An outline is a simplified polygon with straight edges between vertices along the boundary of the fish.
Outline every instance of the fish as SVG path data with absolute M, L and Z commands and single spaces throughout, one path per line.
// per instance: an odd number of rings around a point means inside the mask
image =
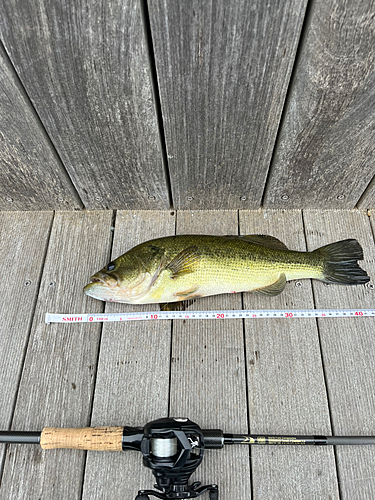
M 310 252 L 291 251 L 278 239 L 269 235 L 225 236 L 203 235 L 196 234 L 161 237 L 141 243 L 109 263 L 102 269 L 93 275 L 83 290 L 87 295 L 99 300 L 135 304 L 166 303 L 176 302 L 225 293 L 256 292 L 270 296 L 275 296 L 281 293 L 289 280 L 316 279 L 329 284 L 350 285 L 359 285 L 367 283 L 370 279 L 365 270 L 360 267 L 357 261 L 363 259 L 363 249 L 356 239 L 348 239 L 328 244 Z

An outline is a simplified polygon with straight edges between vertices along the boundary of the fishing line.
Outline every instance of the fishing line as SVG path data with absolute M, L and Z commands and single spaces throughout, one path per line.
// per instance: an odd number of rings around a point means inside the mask
M 225 311 L 221 310 L 205 311 L 158 311 L 136 312 L 110 313 L 97 313 L 93 314 L 87 313 L 66 314 L 46 313 L 45 321 L 47 324 L 54 323 L 86 323 L 136 321 L 149 320 L 153 321 L 170 319 L 175 320 L 210 319 L 220 320 L 241 318 L 244 319 L 264 319 L 281 318 L 285 319 L 306 318 L 340 318 L 375 317 L 375 309 L 301 309 L 295 310 L 287 309 L 254 310 L 229 310 Z

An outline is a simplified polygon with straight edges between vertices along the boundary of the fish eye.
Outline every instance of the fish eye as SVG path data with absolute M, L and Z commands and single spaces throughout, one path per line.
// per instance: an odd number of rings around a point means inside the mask
M 110 262 L 107 266 L 107 271 L 111 271 L 115 268 L 115 264 L 112 262 Z

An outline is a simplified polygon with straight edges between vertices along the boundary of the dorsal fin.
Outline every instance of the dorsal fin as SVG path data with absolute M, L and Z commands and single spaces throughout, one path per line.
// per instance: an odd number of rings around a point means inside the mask
M 252 235 L 236 236 L 227 236 L 227 238 L 236 239 L 242 239 L 254 244 L 260 245 L 271 248 L 281 250 L 288 250 L 288 247 L 282 242 L 276 238 L 268 235 Z

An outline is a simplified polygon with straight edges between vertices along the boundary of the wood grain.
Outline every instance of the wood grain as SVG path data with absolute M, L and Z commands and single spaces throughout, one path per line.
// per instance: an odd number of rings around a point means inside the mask
M 34 306 L 37 296 L 53 216 L 52 212 L 0 212 L 0 256 L 2 268 L 0 287 L 1 302 L 0 343 L 0 425 L 1 429 L 10 429 L 11 421 L 26 349 L 34 312 Z M 3 456 L 5 449 L 5 445 L 1 445 L 0 461 L 3 465 Z
M 84 427 L 89 425 L 101 324 L 45 325 L 45 313 L 62 311 L 101 312 L 103 308 L 101 303 L 86 296 L 82 290 L 93 270 L 102 267 L 109 257 L 111 238 L 111 211 L 94 212 L 59 212 L 55 216 L 41 281 L 37 302 L 13 417 L 12 428 L 18 430 L 40 430 L 46 426 L 71 427 Z M 7 448 L 0 491 L 0 498 L 58 500 L 79 498 L 81 493 L 84 461 L 85 455 L 82 451 L 68 450 L 48 450 L 44 452 L 39 447 L 14 445 Z
M 325 385 L 316 319 L 298 319 L 294 320 L 276 319 L 245 320 L 248 388 L 250 432 L 264 434 L 331 434 L 327 394 Z M 326 498 L 339 499 L 339 494 L 333 448 L 305 447 L 253 447 L 251 451 L 251 456 L 254 499 L 307 498 Z M 306 251 L 305 238 L 301 211 L 284 211 L 267 210 L 263 211 L 240 211 L 240 234 L 266 234 L 278 238 L 292 250 Z M 252 293 L 244 293 L 244 309 L 293 309 L 314 307 L 310 280 L 288 282 L 285 289 L 278 297 L 267 297 Z
M 245 368 L 242 320 L 228 320 L 221 322 L 214 320 L 195 320 L 191 321 L 174 321 L 173 332 L 170 401 L 170 416 L 188 417 L 203 428 L 220 428 L 227 432 L 240 433 L 248 430 L 247 414 Z M 247 447 L 228 447 L 222 450 L 207 451 L 203 462 L 192 478 L 206 484 L 218 483 L 219 487 L 219 496 L 224 500 L 236 498 L 248 498 L 251 490 L 250 477 L 249 451 Z M 177 234 L 238 234 L 237 212 L 233 211 L 185 211 L 177 213 Z M 226 294 L 217 296 L 201 298 L 190 306 L 188 310 L 231 309 L 241 309 L 241 295 Z
M 129 0 L 108 2 L 104 0 L 95 2 L 70 0 L 62 3 L 58 0 L 11 0 L 3 4 L 0 34 L 7 52 L 26 90 L 86 208 L 134 208 L 153 209 L 168 208 L 169 204 L 156 117 L 140 3 Z
M 168 159 L 175 209 L 216 209 L 256 207 L 260 204 L 288 84 L 293 64 L 307 1 L 271 2 L 267 4 L 259 0 L 220 2 L 195 0 L 191 2 L 160 1 L 150 0 L 149 5 L 151 26 L 162 109 Z
M 333 430 L 336 435 L 374 435 L 375 429 L 374 423 L 375 405 L 374 387 L 375 381 L 375 357 L 373 345 L 374 325 L 374 318 L 339 318 L 335 319 L 318 320 L 324 366 L 328 388 Z M 304 216 L 307 232 L 307 244 L 310 249 L 335 241 L 347 238 L 357 238 L 363 247 L 365 259 L 360 263 L 373 279 L 369 286 L 327 286 L 317 282 L 313 283 L 316 308 L 374 308 L 374 290 L 372 286 L 375 273 L 374 256 L 374 242 L 371 231 L 369 219 L 365 213 L 357 211 L 305 211 Z M 336 450 L 341 494 L 342 499 L 370 500 L 373 496 L 375 481 L 372 464 L 375 459 L 375 447 L 340 447 Z
M 68 209 L 81 208 L 82 204 L 61 162 L 54 151 L 53 147 L 45 133 L 39 119 L 34 110 L 17 77 L 1 44 L 0 45 L 0 210 L 29 210 Z
M 171 330 L 171 321 L 166 320 L 154 323 L 139 321 L 124 323 L 110 323 L 103 325 L 102 337 L 92 416 L 91 425 L 119 425 L 142 426 L 152 420 L 167 416 L 168 406 Z M 138 490 L 144 488 L 153 488 L 154 480 L 151 471 L 142 466 L 142 455 L 138 452 L 126 451 L 121 454 L 89 453 L 87 459 L 82 498 L 86 500 L 101 499 L 103 490 L 111 500 L 119 500 L 125 498 L 134 498 Z M 153 238 L 175 234 L 175 215 L 168 212 L 139 212 L 117 211 L 112 255 L 114 259 L 139 243 Z M 107 303 L 105 312 L 136 311 L 151 310 L 149 305 L 136 305 Z M 158 304 L 153 304 L 152 310 L 158 310 Z
M 313 0 L 311 8 L 290 92 L 267 187 L 264 205 L 269 207 L 298 208 L 353 208 L 374 175 L 375 143 L 374 111 L 375 101 L 375 85 L 374 2 L 365 0 L 354 2 L 347 0 L 336 0 L 329 2 L 322 0 Z
M 367 187 L 357 205 L 358 209 L 374 209 L 375 205 L 375 175 Z

